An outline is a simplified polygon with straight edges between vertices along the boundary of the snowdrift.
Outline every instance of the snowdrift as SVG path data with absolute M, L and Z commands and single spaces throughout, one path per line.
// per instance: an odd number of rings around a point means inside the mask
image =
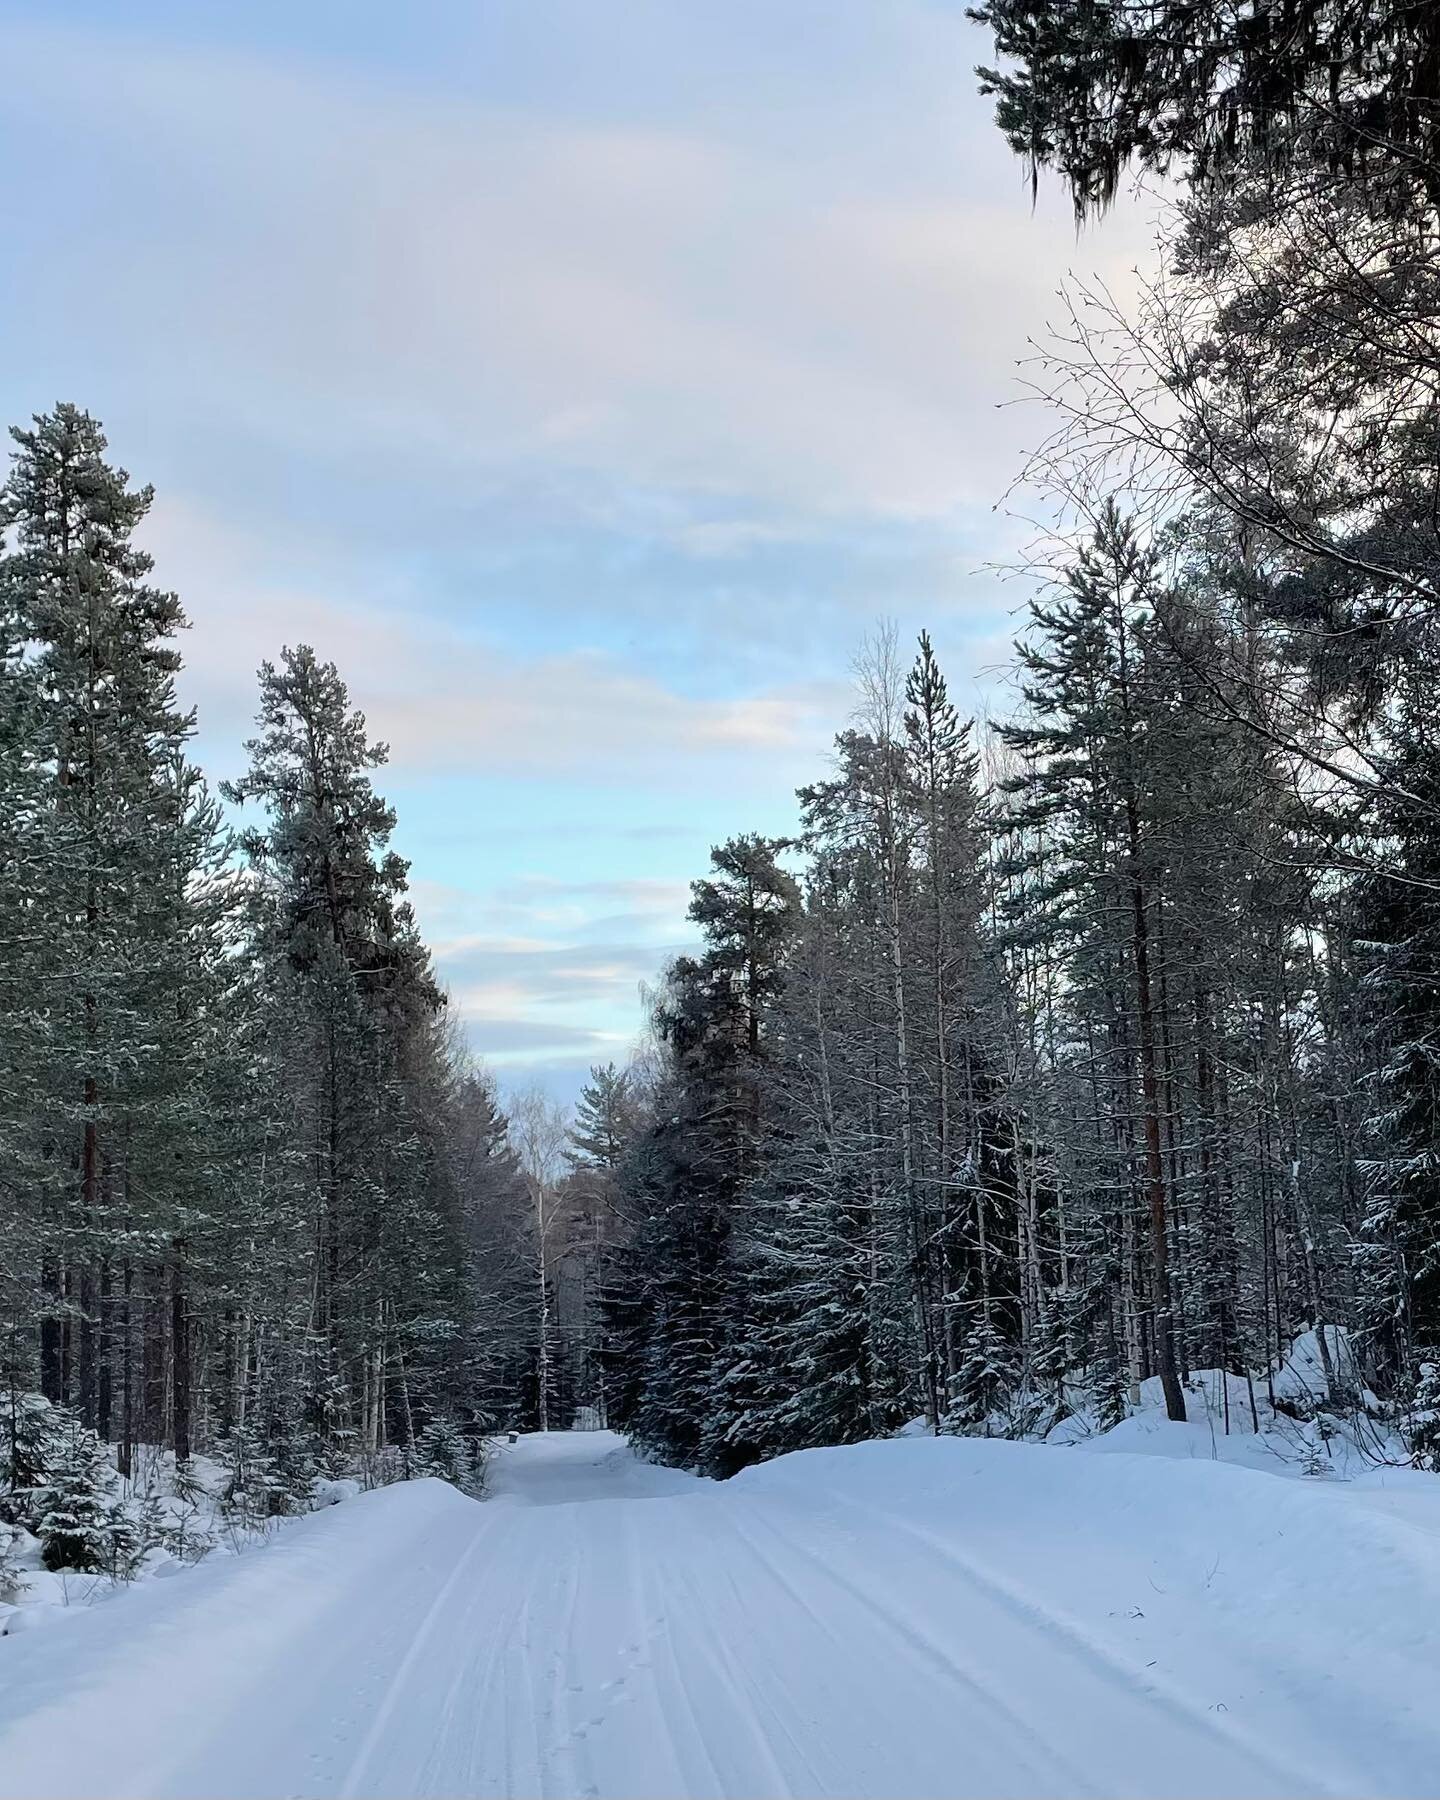
M 1400 1430 L 1385 1421 L 1379 1400 L 1365 1385 L 1347 1333 L 1338 1327 L 1325 1328 L 1331 1368 L 1342 1392 L 1339 1404 L 1330 1397 L 1314 1330 L 1299 1333 L 1273 1367 L 1245 1376 L 1213 1368 L 1193 1371 L 1184 1382 L 1187 1422 L 1169 1421 L 1158 1376 L 1140 1383 L 1140 1406 L 1119 1423 L 1103 1429 L 1082 1394 L 1073 1412 L 1045 1433 L 1044 1442 L 1093 1450 L 1222 1461 L 1276 1474 L 1365 1482 L 1375 1471 L 1407 1467 L 1411 1460 Z M 999 1417 L 990 1436 L 1015 1436 Z
M 464 1545 L 473 1541 L 479 1505 L 440 1480 L 424 1479 L 389 1486 L 284 1523 L 267 1542 L 240 1555 L 215 1550 L 201 1562 L 118 1593 L 100 1606 L 74 1609 L 61 1627 L 0 1640 L 0 1796 L 83 1795 L 154 1791 L 152 1772 L 204 1742 L 216 1713 L 259 1694 L 278 1673 L 283 1678 L 354 1627 L 357 1597 L 383 1592 L 409 1564 L 414 1586 L 429 1571 L 450 1569 Z M 274 1711 L 256 1706 L 254 1730 L 263 1734 L 279 1726 Z
M 1292 1480 L 1194 1455 L 1196 1426 L 1164 1426 L 1172 1436 L 1168 1455 L 1128 1453 L 1112 1439 L 1100 1456 L 1023 1443 L 957 1438 L 891 1440 L 795 1453 L 744 1472 L 730 1485 L 757 1498 L 780 1499 L 924 1544 L 942 1567 L 947 1561 L 995 1587 L 1013 1606 L 1052 1618 L 1056 1628 L 1183 1705 L 1200 1707 L 1307 1773 L 1316 1792 L 1440 1792 L 1440 1479 L 1408 1470 L 1374 1471 L 1364 1484 Z

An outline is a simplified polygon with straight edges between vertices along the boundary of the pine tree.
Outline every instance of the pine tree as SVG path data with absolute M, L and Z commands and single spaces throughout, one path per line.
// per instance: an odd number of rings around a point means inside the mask
M 242 837 L 251 869 L 239 871 L 220 810 L 187 755 L 194 722 L 175 697 L 181 604 L 157 585 L 134 537 L 152 497 L 111 464 L 97 423 L 66 405 L 21 432 L 0 503 L 0 1251 L 0 1344 L 20 1485 L 6 1477 L 12 1511 L 54 1474 L 44 1396 L 114 1443 L 122 1477 L 141 1442 L 172 1448 L 180 1483 L 192 1449 L 241 1443 L 242 1488 L 266 1509 L 305 1506 L 315 1471 L 379 1473 L 388 1447 L 440 1412 L 477 1423 L 488 1408 L 506 1409 L 520 1380 L 500 1261 L 480 1252 L 481 1239 L 515 1243 L 503 1178 L 471 1185 L 459 1155 L 471 1087 L 405 897 L 405 864 L 387 847 L 394 817 L 369 780 L 382 759 L 333 668 L 303 649 L 266 670 L 251 770 L 230 796 L 269 815 Z M 113 1520 L 111 1567 L 142 1553 L 132 1508 Z
M 47 1036 L 42 979 L 46 934 L 35 900 L 45 868 L 39 824 L 46 796 L 38 673 L 26 651 L 28 625 L 14 583 L 0 581 L 0 1070 L 0 1274 L 0 1323 L 7 1332 L 5 1355 L 12 1389 L 34 1358 L 28 1336 L 36 1313 L 46 1209 L 35 1202 L 45 1176 L 44 1150 L 33 1129 L 42 1101 Z M 10 524 L 8 513 L 0 513 L 0 524 Z
M 261 671 L 260 735 L 250 741 L 248 774 L 225 790 L 229 799 L 265 806 L 269 824 L 249 830 L 241 840 L 260 880 L 262 945 L 310 1072 L 302 1090 L 306 1134 L 317 1146 L 311 1307 L 323 1353 L 310 1374 L 312 1385 L 327 1366 L 343 1372 L 349 1408 L 337 1431 L 357 1431 L 360 1447 L 373 1453 L 392 1424 L 386 1369 L 397 1363 L 400 1411 L 412 1397 L 407 1357 L 438 1330 L 451 1337 L 460 1328 L 440 1292 L 405 1280 L 412 1252 L 444 1234 L 436 1212 L 439 1151 L 418 1114 L 409 1075 L 428 1081 L 434 1071 L 424 1040 L 441 1002 L 404 895 L 406 864 L 387 846 L 395 815 L 373 789 L 369 772 L 385 762 L 385 746 L 372 744 L 336 670 L 303 645 Z
M 1224 183 L 1249 162 L 1342 173 L 1353 184 L 1371 186 L 1393 212 L 1403 196 L 1433 210 L 1439 190 L 1433 30 L 1424 9 L 1367 0 L 1340 8 L 1318 0 L 1291 0 L 1283 7 L 1200 7 L 1177 0 L 1136 7 L 1109 0 L 1081 7 L 1064 0 L 985 0 L 970 16 L 992 30 L 1000 68 L 980 70 L 983 94 L 998 93 L 997 122 L 1033 172 L 1054 167 L 1070 184 L 1078 215 L 1110 205 L 1127 162 L 1170 173 L 1178 162 L 1194 184 Z
M 2 502 L 13 545 L 0 564 L 0 638 L 29 644 L 20 705 L 25 725 L 20 771 L 34 802 L 22 816 L 26 861 L 36 876 L 25 910 L 29 940 L 37 946 L 28 975 L 46 995 L 47 1019 L 39 1068 L 26 1058 L 37 1097 L 30 1123 L 29 1154 L 38 1203 L 36 1275 L 46 1296 L 39 1331 L 39 1375 L 47 1396 L 74 1399 L 85 1421 L 109 1429 L 112 1368 L 106 1248 L 124 1211 L 122 1162 L 137 1139 L 159 1155 L 169 1113 L 187 1103 L 186 1074 L 163 1073 L 164 1050 L 152 1028 L 153 995 L 167 989 L 192 921 L 175 872 L 190 861 L 183 801 L 195 779 L 184 760 L 194 721 L 176 703 L 174 636 L 185 624 L 177 598 L 148 584 L 151 562 L 132 542 L 152 498 L 104 460 L 105 440 L 92 418 L 63 405 L 14 436 L 19 448 Z M 157 1085 L 166 1085 L 163 1107 L 155 1107 Z
M 1148 1238 L 1150 1307 L 1155 1359 L 1171 1419 L 1186 1418 L 1176 1354 L 1170 1257 L 1170 1198 L 1164 1145 L 1161 1027 L 1154 952 L 1165 852 L 1150 808 L 1148 747 L 1156 727 L 1143 654 L 1157 587 L 1156 558 L 1139 546 L 1133 529 L 1112 505 L 1068 575 L 1063 599 L 1032 608 L 1040 641 L 1020 647 L 1027 678 L 1025 696 L 1036 722 L 1007 732 L 1008 740 L 1030 761 L 1022 820 L 1029 828 L 1046 825 L 1059 835 L 1061 866 L 1052 889 L 1069 914 L 1069 930 L 1082 936 L 1096 997 L 1122 1086 L 1132 1087 L 1143 1136 L 1136 1150 Z
M 566 1154 L 573 1167 L 612 1175 L 620 1164 L 633 1131 L 635 1107 L 632 1079 L 627 1071 L 621 1071 L 612 1063 L 591 1067 L 590 1078 L 577 1099 L 573 1121 L 569 1133 L 571 1147 Z

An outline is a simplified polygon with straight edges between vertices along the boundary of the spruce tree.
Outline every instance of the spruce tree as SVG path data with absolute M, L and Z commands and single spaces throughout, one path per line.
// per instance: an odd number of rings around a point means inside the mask
M 1440 968 L 1440 747 L 1434 739 L 1431 681 L 1418 672 L 1402 691 L 1386 734 L 1384 780 L 1376 798 L 1376 827 L 1392 846 L 1388 862 L 1359 885 L 1355 931 L 1365 976 L 1365 996 L 1375 1049 L 1368 1084 L 1370 1120 L 1364 1160 L 1365 1210 L 1355 1252 L 1367 1325 L 1382 1366 L 1408 1383 L 1421 1362 L 1440 1358 L 1440 1171 L 1435 1148 L 1440 1131 L 1440 1006 L 1436 979 Z
M 306 1134 L 317 1147 L 310 1306 L 317 1333 L 304 1380 L 311 1409 L 330 1375 L 339 1375 L 347 1401 L 326 1431 L 372 1454 L 394 1429 L 407 1438 L 413 1425 L 415 1363 L 426 1360 L 424 1346 L 457 1338 L 454 1285 L 459 1278 L 458 1245 L 448 1269 L 433 1268 L 428 1252 L 447 1242 L 443 1161 L 420 1096 L 444 1078 L 430 1034 L 441 1000 L 405 894 L 406 863 L 387 846 L 396 819 L 369 779 L 386 758 L 385 745 L 372 743 L 335 667 L 302 645 L 261 669 L 260 733 L 250 741 L 248 773 L 225 790 L 229 799 L 265 807 L 268 821 L 242 835 L 258 880 L 260 949 L 291 1018 L 290 1033 L 306 1072 L 299 1096 Z
M 1152 622 L 1157 580 L 1156 558 L 1139 545 L 1133 527 L 1111 505 L 1068 574 L 1061 599 L 1032 607 L 1037 637 L 1021 647 L 1026 699 L 1035 723 L 1009 729 L 1008 742 L 1028 760 L 1020 819 L 1031 830 L 1044 825 L 1057 841 L 1051 886 L 1088 965 L 1097 1011 L 1110 1042 L 1115 1080 L 1131 1092 L 1142 1135 L 1131 1151 L 1149 1245 L 1148 1283 L 1155 1359 L 1171 1419 L 1186 1418 L 1177 1360 L 1170 1258 L 1170 1196 L 1165 1155 L 1159 1013 L 1154 942 L 1165 860 L 1151 802 L 1149 746 L 1158 729 L 1153 691 L 1147 686 L 1144 647 Z
M 58 1444 L 34 1503 L 35 1531 L 41 1542 L 44 1565 L 51 1570 L 103 1571 L 111 1566 L 115 1550 L 117 1518 L 111 1475 L 97 1436 L 77 1419 L 69 1418 L 61 1428 Z

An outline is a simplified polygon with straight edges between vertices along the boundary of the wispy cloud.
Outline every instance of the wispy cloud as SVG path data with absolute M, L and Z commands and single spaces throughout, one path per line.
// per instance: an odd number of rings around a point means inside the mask
M 467 1015 L 466 1034 L 473 1051 L 489 1062 L 506 1063 L 522 1052 L 528 1060 L 537 1053 L 568 1054 L 583 1050 L 590 1057 L 613 1056 L 624 1048 L 624 1040 L 616 1036 L 570 1026 L 558 1021 L 540 1021 Z
M 625 1059 L 643 1024 L 642 995 L 673 957 L 696 946 L 688 919 L 689 883 L 647 878 L 602 877 L 573 879 L 526 873 L 477 889 L 419 879 L 412 890 L 420 921 L 435 949 L 436 967 L 474 1049 L 499 1066 L 547 1064 L 583 1053 L 591 1060 Z
M 41 133 L 59 116 L 94 149 L 104 191 L 126 183 L 130 205 L 95 209 L 70 254 L 108 266 L 110 329 L 127 330 L 154 307 L 156 265 L 184 274 L 167 295 L 166 335 L 195 398 L 288 448 L 356 458 L 403 443 L 413 476 L 448 483 L 509 479 L 526 463 L 591 470 L 609 485 L 749 495 L 824 514 L 944 517 L 997 496 L 997 459 L 1015 432 L 994 414 L 997 345 L 1016 354 L 1070 255 L 1064 238 L 1033 228 L 1002 144 L 982 139 L 963 163 L 939 113 L 925 122 L 883 192 L 857 182 L 847 120 L 816 111 L 813 141 L 782 160 L 762 141 L 636 118 L 602 124 L 546 109 L 464 104 L 343 72 L 45 26 L 11 27 L 3 37 L 13 99 Z M 1099 255 L 1119 281 L 1140 243 L 1112 229 Z M 129 238 L 138 206 L 148 241 L 146 257 L 108 255 Z M 968 40 L 936 24 L 958 65 Z M 65 308 L 65 281 L 49 284 Z
M 354 695 L 363 702 L 372 732 L 389 744 L 394 765 L 406 775 L 477 766 L 512 776 L 545 779 L 562 775 L 584 786 L 643 776 L 652 786 L 685 786 L 716 767 L 716 760 L 789 758 L 797 773 L 825 740 L 840 697 L 839 684 L 808 682 L 735 697 L 680 691 L 611 652 L 593 648 L 522 656 L 455 620 L 413 608 L 367 604 L 349 593 L 307 588 L 273 575 L 247 534 L 216 524 L 173 500 L 161 500 L 146 532 L 166 579 L 179 581 L 196 627 L 187 649 L 185 683 L 212 736 L 226 735 L 237 746 L 255 706 L 255 668 L 286 645 L 308 641 L 339 660 Z
M 8 416 L 74 397 L 106 419 L 117 454 L 160 490 L 147 541 L 192 614 L 183 693 L 200 707 L 202 760 L 216 774 L 233 771 L 254 712 L 256 663 L 303 639 L 336 661 L 393 759 L 381 785 L 397 802 L 421 920 L 475 1042 L 506 1065 L 573 1073 L 641 1024 L 640 987 L 689 936 L 684 895 L 710 844 L 744 829 L 782 830 L 849 710 L 848 661 L 877 614 L 932 628 L 960 705 L 974 704 L 972 678 L 1000 659 L 1016 594 L 978 572 L 1014 535 L 991 510 L 1039 427 L 1022 410 L 997 410 L 1070 262 L 1123 284 L 1147 234 L 1125 210 L 1078 247 L 1062 197 L 1036 212 L 965 71 L 986 49 L 958 8 L 925 0 L 612 0 L 417 0 L 413 8 L 349 0 L 341 33 L 329 9 L 75 5 L 0 5 L 6 215 L 0 331 L 14 351 L 0 376 Z

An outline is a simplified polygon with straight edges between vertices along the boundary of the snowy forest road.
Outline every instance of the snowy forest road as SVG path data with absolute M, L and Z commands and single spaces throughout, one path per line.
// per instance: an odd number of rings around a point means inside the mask
M 1433 1719 L 1439 1540 L 1334 1494 L 1232 1468 L 974 1442 L 902 1442 L 802 1454 L 717 1485 L 639 1463 L 615 1436 L 595 1433 L 529 1437 L 500 1451 L 492 1500 L 478 1507 L 436 1481 L 386 1489 L 295 1524 L 265 1551 L 206 1565 L 0 1647 L 0 1794 L 102 1796 L 698 1796 L 1275 1795 L 1436 1791 L 1440 1731 Z M 1294 1566 L 1325 1544 L 1333 1563 L 1328 1638 L 1294 1592 Z

